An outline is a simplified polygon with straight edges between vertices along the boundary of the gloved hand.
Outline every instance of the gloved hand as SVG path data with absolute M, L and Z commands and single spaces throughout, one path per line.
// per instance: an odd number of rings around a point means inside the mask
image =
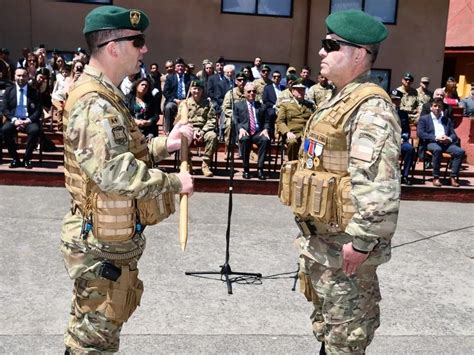
M 181 148 L 181 135 L 183 135 L 187 138 L 188 146 L 191 144 L 193 137 L 193 128 L 191 124 L 183 124 L 178 122 L 171 131 L 168 137 L 167 142 L 167 149 L 169 153 L 171 153 Z
M 181 182 L 182 186 L 181 193 L 184 193 L 189 195 L 190 197 L 193 193 L 193 188 L 194 190 L 193 184 L 193 180 L 191 174 L 188 173 L 190 172 L 178 172 L 177 175 Z

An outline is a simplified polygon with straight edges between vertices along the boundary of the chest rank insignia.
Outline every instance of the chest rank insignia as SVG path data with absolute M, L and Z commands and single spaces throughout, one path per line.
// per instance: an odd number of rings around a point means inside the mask
M 306 167 L 311 170 L 315 166 L 317 167 L 320 163 L 319 157 L 322 153 L 327 142 L 327 137 L 323 135 L 318 134 L 310 133 L 308 137 L 305 140 L 304 144 L 304 148 L 306 163 Z
M 139 24 L 141 17 L 141 16 L 140 12 L 135 10 L 131 10 L 130 13 L 130 21 L 133 27 L 135 27 Z

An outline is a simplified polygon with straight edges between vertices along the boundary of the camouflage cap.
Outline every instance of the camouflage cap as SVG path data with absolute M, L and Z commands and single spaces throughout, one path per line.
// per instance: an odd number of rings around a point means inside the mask
M 201 80 L 193 80 L 190 85 L 191 87 L 195 87 L 203 89 L 204 87 L 204 82 Z
M 148 27 L 149 21 L 148 17 L 143 11 L 135 9 L 128 9 L 116 6 L 100 6 L 89 12 L 85 19 L 83 34 L 85 34 L 101 30 L 124 29 L 136 30 L 143 32 Z
M 426 82 L 429 83 L 430 82 L 430 78 L 428 77 L 422 77 L 420 81 L 422 82 Z
M 357 44 L 374 44 L 382 42 L 387 36 L 388 32 L 385 26 L 380 21 L 360 10 L 337 11 L 328 16 L 325 21 L 329 33 L 333 33 L 345 40 Z

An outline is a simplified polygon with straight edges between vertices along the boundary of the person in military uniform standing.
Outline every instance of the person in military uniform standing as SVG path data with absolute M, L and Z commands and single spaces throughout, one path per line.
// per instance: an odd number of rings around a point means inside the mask
M 320 107 L 307 123 L 298 160 L 282 165 L 279 196 L 282 203 L 291 207 L 301 234 L 301 283 L 305 296 L 315 306 L 311 316 L 315 337 L 323 343 L 320 354 L 364 354 L 380 323 L 379 301 L 381 300 L 376 270 L 379 265 L 390 260 L 391 242 L 397 223 L 400 195 L 400 170 L 398 165 L 401 131 L 397 115 L 387 93 L 370 78 L 370 70 L 379 50 L 379 45 L 388 35 L 386 27 L 373 17 L 361 11 L 350 10 L 331 13 L 326 20 L 328 31 L 319 54 L 321 58 L 321 73 L 336 85 L 335 95 Z
M 422 77 L 420 80 L 420 86 L 416 89 L 418 94 L 418 100 L 420 109 L 425 104 L 432 101 L 433 97 L 433 92 L 428 89 L 430 82 L 430 78 L 428 77 Z
M 229 144 L 231 128 L 231 124 L 233 121 L 233 105 L 238 102 L 245 100 L 244 87 L 247 81 L 246 75 L 242 71 L 236 75 L 235 81 L 236 85 L 233 89 L 228 91 L 225 96 L 223 101 L 222 108 L 222 112 L 224 113 L 225 125 L 225 131 L 224 133 L 226 148 Z
M 259 78 L 255 80 L 254 81 L 255 88 L 257 92 L 255 101 L 262 102 L 263 97 L 263 93 L 265 86 L 272 83 L 271 79 L 269 77 L 271 71 L 271 67 L 266 64 L 263 64 L 260 70 L 260 78 Z
M 298 153 L 304 128 L 309 118 L 314 111 L 314 104 L 304 98 L 306 88 L 301 79 L 297 79 L 292 85 L 290 89 L 293 97 L 281 100 L 278 111 L 276 123 L 279 134 L 284 137 L 287 147 L 287 155 L 289 161 L 298 159 Z
M 127 321 L 139 304 L 143 291 L 143 283 L 138 277 L 137 263 L 145 248 L 144 228 L 148 225 L 156 224 L 174 212 L 174 193 L 193 193 L 193 183 L 189 173 L 165 174 L 152 166 L 180 147 L 182 133 L 190 141 L 192 137 L 192 126 L 178 124 L 168 137 L 154 138 L 148 142 L 135 124 L 125 104 L 123 95 L 118 87 L 125 76 L 138 72 L 140 63 L 147 49 L 143 32 L 148 26 L 148 17 L 141 10 L 131 10 L 115 6 L 102 6 L 94 9 L 86 16 L 83 32 L 91 54 L 91 58 L 83 73 L 70 90 L 64 113 L 65 185 L 72 198 L 71 211 L 64 217 L 61 235 L 61 250 L 69 277 L 74 280 L 73 296 L 69 322 L 64 338 L 66 354 L 109 353 L 118 352 L 120 334 L 123 323 Z
M 402 85 L 397 88 L 403 95 L 400 106 L 400 110 L 407 112 L 411 124 L 416 124 L 418 120 L 420 111 L 419 113 L 420 105 L 417 90 L 410 86 L 413 82 L 414 78 L 412 74 L 406 71 L 402 79 Z
M 178 119 L 183 119 L 183 113 L 187 111 L 187 122 L 193 126 L 193 142 L 198 143 L 204 142 L 205 146 L 202 167 L 203 176 L 212 177 L 213 175 L 210 169 L 212 158 L 217 148 L 217 135 L 215 132 L 217 121 L 217 115 L 210 103 L 210 99 L 206 99 L 203 94 L 204 84 L 202 80 L 193 80 L 190 85 L 191 89 L 191 97 L 180 103 L 178 114 Z
M 328 81 L 328 79 L 319 73 L 318 78 L 318 83 L 314 85 L 308 89 L 306 95 L 306 99 L 313 102 L 317 108 L 323 103 L 331 98 L 335 90 L 334 85 Z

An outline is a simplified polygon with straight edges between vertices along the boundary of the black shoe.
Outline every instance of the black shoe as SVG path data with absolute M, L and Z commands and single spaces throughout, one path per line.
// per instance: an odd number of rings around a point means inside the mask
M 19 161 L 14 159 L 10 162 L 9 168 L 17 168 L 25 166 Z
M 32 169 L 32 164 L 30 160 L 24 160 L 24 165 L 26 169 Z
M 412 184 L 410 179 L 407 177 L 402 177 L 401 182 L 402 184 L 406 185 L 410 185 Z
M 263 169 L 258 169 L 258 179 L 261 180 L 266 180 L 267 178 L 267 177 L 264 172 Z
M 244 171 L 242 176 L 244 180 L 245 179 L 251 179 L 251 176 L 249 172 L 248 171 Z

